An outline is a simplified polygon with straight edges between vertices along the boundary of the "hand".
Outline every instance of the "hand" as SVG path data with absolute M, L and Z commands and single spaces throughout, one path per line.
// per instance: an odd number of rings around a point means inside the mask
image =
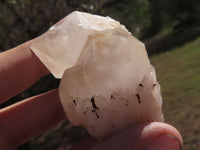
M 46 93 L 29 98 L 0 110 L 0 149 L 7 150 L 12 150 L 17 148 L 21 144 L 33 137 L 47 130 L 66 118 L 58 94 L 58 90 L 56 89 Z M 72 148 L 72 150 L 88 150 L 86 149 L 97 150 L 107 149 L 116 150 L 141 150 L 145 149 L 152 150 L 177 150 L 181 148 L 183 140 L 179 132 L 173 127 L 165 123 L 154 122 L 137 125 L 105 140 L 100 142 L 91 137 L 85 138 Z M 17 47 L 0 54 L 0 104 L 29 87 L 41 77 L 49 73 L 49 72 L 46 68 L 32 52 L 29 47 L 31 42 L 31 40 Z

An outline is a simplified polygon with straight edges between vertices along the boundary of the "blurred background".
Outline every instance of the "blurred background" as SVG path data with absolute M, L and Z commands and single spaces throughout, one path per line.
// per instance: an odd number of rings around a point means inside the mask
M 177 128 L 183 136 L 184 142 L 184 146 L 183 150 L 196 150 L 200 148 L 200 58 L 200 0 L 164 0 L 160 1 L 156 0 L 82 0 L 50 0 L 46 1 L 28 0 L 0 0 L 0 53 L 36 37 L 48 30 L 52 25 L 73 11 L 77 10 L 105 16 L 109 16 L 119 21 L 126 26 L 131 33 L 145 43 L 149 55 L 152 63 L 156 67 L 157 77 L 161 85 L 163 98 L 163 111 L 166 122 L 171 124 Z M 87 131 L 79 127 L 74 127 L 67 121 L 63 121 L 52 129 L 32 139 L 19 147 L 18 150 L 66 150 L 70 148 L 72 144 L 76 143 L 82 138 L 87 135 Z M 54 79 L 53 75 L 47 75 L 41 79 L 31 87 L 5 103 L 0 105 L 0 109 L 31 96 L 45 92 L 51 89 L 57 88 L 59 84 L 59 80 Z

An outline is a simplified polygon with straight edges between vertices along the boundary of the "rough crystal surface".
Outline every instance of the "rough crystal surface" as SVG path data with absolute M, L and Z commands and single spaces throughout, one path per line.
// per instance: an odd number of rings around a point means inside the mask
M 96 33 L 89 36 L 79 58 L 76 66 L 66 70 L 60 84 L 60 96 L 68 118 L 74 125 L 81 125 L 87 128 L 90 134 L 98 138 L 104 138 L 133 124 L 151 121 L 163 121 L 162 110 L 161 111 L 162 100 L 160 93 L 160 87 L 156 80 L 155 70 L 150 63 L 146 52 L 144 44 L 137 40 L 126 31 L 119 29 L 113 29 Z
M 135 38 L 127 31 L 125 27 L 118 22 L 108 17 L 103 17 L 80 12 L 74 12 L 49 29 L 46 33 L 39 37 L 31 46 L 32 50 L 54 75 L 55 77 L 62 78 L 59 89 L 59 93 L 63 107 L 70 122 L 76 126 L 81 125 L 88 129 L 90 134 L 98 138 L 104 138 L 117 132 L 134 124 L 153 121 L 163 121 L 162 108 L 162 101 L 159 84 L 156 80 L 155 68 L 150 63 L 144 44 Z
M 73 67 L 76 63 L 78 58 L 89 35 L 93 33 L 107 29 L 121 28 L 126 30 L 124 26 L 120 25 L 119 22 L 114 20 L 109 17 L 103 17 L 86 13 L 75 11 L 57 23 L 53 26 L 44 34 L 37 39 L 31 46 L 31 48 L 33 51 L 46 66 L 52 73 L 56 78 L 61 78 L 64 71 L 68 68 Z

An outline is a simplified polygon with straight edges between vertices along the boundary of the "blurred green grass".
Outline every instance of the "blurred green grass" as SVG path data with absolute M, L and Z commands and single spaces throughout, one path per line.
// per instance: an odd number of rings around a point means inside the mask
M 180 47 L 175 48 L 170 51 L 156 55 L 151 57 L 151 63 L 155 66 L 158 80 L 161 85 L 162 94 L 163 98 L 163 110 L 165 121 L 173 125 L 180 131 L 183 136 L 184 140 L 184 150 L 197 150 L 200 146 L 200 138 L 199 134 L 200 132 L 200 37 L 194 41 L 186 44 Z

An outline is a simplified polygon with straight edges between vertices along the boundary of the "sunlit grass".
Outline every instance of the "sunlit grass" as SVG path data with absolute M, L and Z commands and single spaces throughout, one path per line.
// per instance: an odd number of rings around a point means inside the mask
M 173 125 L 179 129 L 184 138 L 185 145 L 184 149 L 191 150 L 200 148 L 200 135 L 199 137 L 200 131 L 200 37 L 198 39 L 185 45 L 181 47 L 174 48 L 173 50 L 151 57 L 151 63 L 155 66 L 157 74 L 158 81 L 160 82 L 162 89 L 163 100 L 164 100 L 163 110 L 165 118 L 165 121 Z

